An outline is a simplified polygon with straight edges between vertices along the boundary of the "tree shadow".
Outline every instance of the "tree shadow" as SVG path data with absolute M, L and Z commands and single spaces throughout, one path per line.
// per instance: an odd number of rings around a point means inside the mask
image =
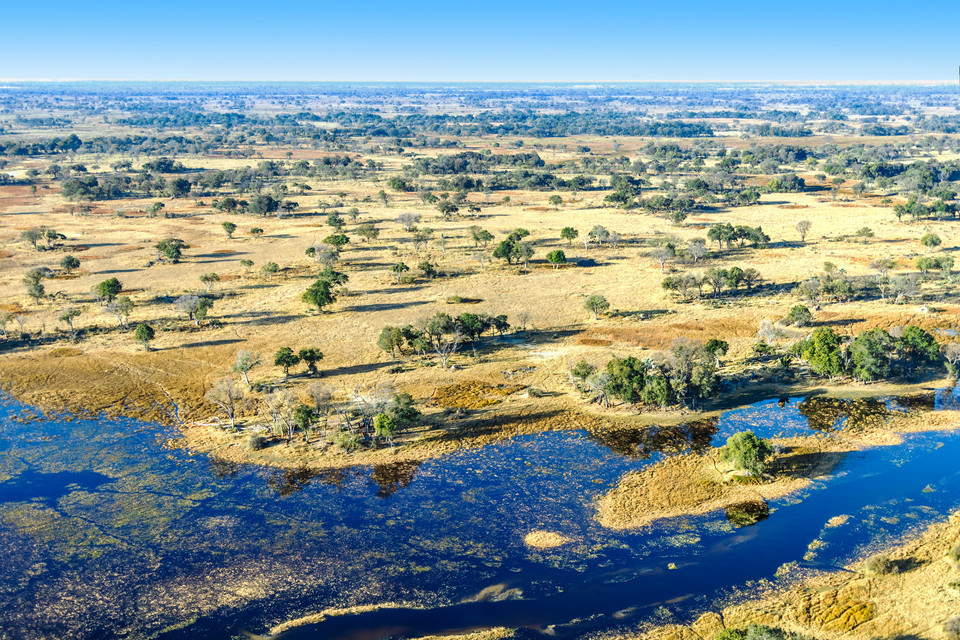
M 209 347 L 245 342 L 246 341 L 238 338 L 233 338 L 231 339 L 226 339 L 202 341 L 179 345 L 177 348 Z
M 387 367 L 391 367 L 397 365 L 399 361 L 394 361 L 366 363 L 339 367 L 331 369 L 322 370 L 321 372 L 324 377 L 342 375 L 349 375 L 367 373 Z
M 353 305 L 344 309 L 346 311 L 360 312 L 371 311 L 382 311 L 402 309 L 429 304 L 429 301 L 412 301 L 401 303 L 377 303 L 361 305 Z

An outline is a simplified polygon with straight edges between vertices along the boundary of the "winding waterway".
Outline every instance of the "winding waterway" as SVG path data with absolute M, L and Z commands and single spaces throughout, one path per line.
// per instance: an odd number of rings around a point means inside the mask
M 0 555 L 0 638 L 83 637 L 229 638 L 333 607 L 388 603 L 378 610 L 337 617 L 286 632 L 284 638 L 371 638 L 436 633 L 503 625 L 566 637 L 653 620 L 684 620 L 730 589 L 772 577 L 784 563 L 836 566 L 942 518 L 960 505 L 960 436 L 948 432 L 908 435 L 903 445 L 848 454 L 831 474 L 800 494 L 772 503 L 769 516 L 749 526 L 737 526 L 722 513 L 670 519 L 638 532 L 613 532 L 594 521 L 594 501 L 625 474 L 674 453 L 721 444 L 729 434 L 748 428 L 764 437 L 857 428 L 858 422 L 906 409 L 930 410 L 959 404 L 952 391 L 898 400 L 774 399 L 723 414 L 719 419 L 657 430 L 597 435 L 573 431 L 524 436 L 427 462 L 320 473 L 279 471 L 220 464 L 162 444 L 173 434 L 164 428 L 130 420 L 76 419 L 39 415 L 9 399 L 0 406 L 0 544 L 7 552 Z M 530 549 L 523 536 L 539 528 L 564 534 L 574 542 L 552 550 Z M 826 522 L 838 514 L 851 516 L 844 526 L 828 528 Z

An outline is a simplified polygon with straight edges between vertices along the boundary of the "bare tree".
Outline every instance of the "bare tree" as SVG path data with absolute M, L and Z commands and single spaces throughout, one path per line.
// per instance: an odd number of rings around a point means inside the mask
M 221 379 L 210 389 L 206 393 L 204 397 L 209 401 L 219 406 L 224 412 L 230 423 L 231 427 L 235 427 L 235 418 L 237 406 L 243 399 L 244 395 L 242 389 L 236 386 L 232 378 L 226 377 Z
M 663 272 L 666 261 L 673 257 L 674 253 L 669 249 L 665 247 L 658 247 L 649 253 L 650 257 L 660 264 L 660 270 Z
M 693 260 L 695 264 L 701 259 L 705 258 L 708 252 L 706 245 L 702 240 L 695 240 L 688 245 L 686 252 Z
M 261 364 L 261 360 L 260 355 L 248 350 L 241 350 L 237 352 L 235 362 L 231 367 L 233 371 L 240 374 L 247 385 L 250 386 L 250 382 L 248 376 L 248 372 L 254 367 Z
M 802 220 L 796 223 L 795 228 L 801 237 L 801 243 L 805 243 L 805 238 L 809 231 L 812 226 L 810 220 Z
M 619 233 L 615 231 L 610 231 L 608 237 L 608 241 L 613 249 L 616 249 L 623 240 L 623 236 Z
M 323 427 L 323 433 L 326 437 L 327 427 L 327 419 L 333 407 L 333 392 L 331 388 L 319 382 L 315 381 L 306 386 L 305 392 L 313 403 L 318 418 L 322 421 Z
M 434 342 L 434 349 L 440 361 L 441 369 L 446 369 L 450 358 L 457 352 L 463 340 L 463 335 L 460 329 L 456 328 L 452 333 L 438 337 Z
M 411 213 L 402 213 L 397 217 L 396 221 L 408 232 L 412 231 L 421 218 L 420 214 Z

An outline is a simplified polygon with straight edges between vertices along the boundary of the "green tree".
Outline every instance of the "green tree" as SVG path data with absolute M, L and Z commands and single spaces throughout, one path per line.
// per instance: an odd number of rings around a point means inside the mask
M 801 349 L 801 355 L 808 363 L 813 371 L 818 375 L 832 377 L 840 375 L 845 372 L 845 366 L 842 349 L 842 338 L 829 327 L 820 327 L 815 330 L 812 335 L 803 345 Z
M 409 271 L 410 269 L 404 262 L 400 262 L 395 264 L 391 267 L 391 271 L 395 274 L 397 283 L 399 285 L 402 274 Z
M 302 296 L 302 300 L 309 304 L 317 306 L 319 312 L 323 312 L 323 307 L 331 304 L 336 301 L 336 296 L 333 291 L 333 285 L 329 280 L 321 278 L 314 283 L 306 290 Z
M 60 263 L 60 267 L 68 274 L 74 270 L 80 267 L 80 261 L 75 257 L 71 255 L 66 255 L 61 259 Z
M 233 238 L 233 233 L 237 230 L 237 225 L 229 221 L 225 221 L 221 225 L 227 235 L 228 238 Z
M 575 228 L 567 226 L 563 228 L 560 233 L 560 237 L 568 241 L 568 246 L 579 236 L 579 232 Z
M 300 361 L 300 357 L 289 347 L 282 347 L 274 354 L 274 365 L 283 368 L 285 377 L 289 377 L 289 372 L 290 368 L 296 366 Z
M 346 235 L 342 234 L 334 234 L 324 238 L 323 243 L 330 245 L 338 249 L 349 243 L 349 239 Z
M 398 430 L 398 426 L 397 422 L 393 417 L 386 413 L 380 413 L 375 416 L 374 421 L 374 430 L 376 435 L 385 439 L 392 444 L 393 438 Z
M 894 340 L 887 332 L 879 328 L 875 328 L 860 333 L 851 343 L 848 350 L 852 364 L 852 374 L 861 381 L 871 381 L 887 378 L 890 373 L 890 355 L 893 351 Z
M 298 356 L 307 366 L 309 374 L 313 376 L 318 376 L 319 372 L 317 366 L 318 362 L 323 359 L 324 355 L 318 348 L 304 348 L 299 350 Z
M 942 244 L 942 239 L 935 233 L 928 233 L 921 237 L 920 243 L 927 248 L 934 249 L 938 247 Z
M 553 206 L 556 210 L 563 202 L 562 196 L 554 194 L 549 197 L 548 200 L 549 204 Z
M 391 354 L 394 358 L 399 351 L 402 355 L 402 347 L 405 339 L 403 331 L 399 327 L 385 326 L 381 331 L 378 337 L 377 342 L 378 347 Z
M 731 462 L 736 469 L 745 471 L 752 476 L 761 476 L 765 470 L 765 462 L 772 453 L 772 449 L 767 441 L 759 438 L 752 431 L 743 431 L 728 437 L 725 447 L 721 448 L 720 459 L 726 462 Z
M 159 256 L 169 260 L 175 264 L 181 259 L 183 249 L 188 247 L 183 240 L 176 238 L 168 238 L 155 245 Z
M 607 310 L 610 306 L 609 302 L 607 301 L 605 297 L 599 294 L 594 294 L 587 297 L 584 302 L 584 308 L 593 314 L 594 320 L 598 320 L 598 314 Z
M 116 277 L 103 281 L 96 285 L 95 290 L 100 300 L 107 303 L 112 302 L 123 289 L 122 285 Z
M 141 323 L 137 327 L 134 334 L 135 339 L 143 346 L 145 350 L 149 350 L 149 343 L 155 338 L 155 330 L 149 325 L 145 323 Z
M 553 268 L 558 268 L 562 265 L 566 263 L 566 258 L 564 252 L 558 249 L 550 252 L 546 257 L 548 261 L 555 267 Z
M 311 427 L 317 421 L 318 416 L 314 408 L 304 404 L 299 404 L 293 412 L 293 421 L 297 428 L 302 432 L 305 443 L 309 440 L 309 435 Z

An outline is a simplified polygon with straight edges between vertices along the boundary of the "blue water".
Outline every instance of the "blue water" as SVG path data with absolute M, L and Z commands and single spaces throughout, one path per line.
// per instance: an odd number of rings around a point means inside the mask
M 771 504 L 770 517 L 746 528 L 734 526 L 720 513 L 672 519 L 638 532 L 610 532 L 594 522 L 594 501 L 628 471 L 642 468 L 667 455 L 721 443 L 731 434 L 749 427 L 762 436 L 810 433 L 810 417 L 818 432 L 857 427 L 859 420 L 904 409 L 954 406 L 953 392 L 922 398 L 874 401 L 772 400 L 691 425 L 599 436 L 576 431 L 524 436 L 417 465 L 394 465 L 324 473 L 284 472 L 215 463 L 163 444 L 174 433 L 132 420 L 44 418 L 11 401 L 0 407 L 0 543 L 13 552 L 0 556 L 0 637 L 234 637 L 245 629 L 260 632 L 280 621 L 335 607 L 389 602 L 404 606 L 340 618 L 287 633 L 287 637 L 371 638 L 501 625 L 546 629 L 564 638 L 649 619 L 684 619 L 732 587 L 772 576 L 783 563 L 835 566 L 942 518 L 960 503 L 960 477 L 955 469 L 960 439 L 950 433 L 909 436 L 904 445 L 851 454 L 840 462 L 833 475 L 799 495 Z M 530 550 L 522 539 L 534 529 L 556 530 L 575 541 L 552 551 Z M 519 600 L 464 602 L 491 584 L 514 590 Z M 826 520 L 842 513 L 852 517 L 843 527 L 824 529 Z M 824 546 L 811 555 L 806 550 L 815 539 Z

